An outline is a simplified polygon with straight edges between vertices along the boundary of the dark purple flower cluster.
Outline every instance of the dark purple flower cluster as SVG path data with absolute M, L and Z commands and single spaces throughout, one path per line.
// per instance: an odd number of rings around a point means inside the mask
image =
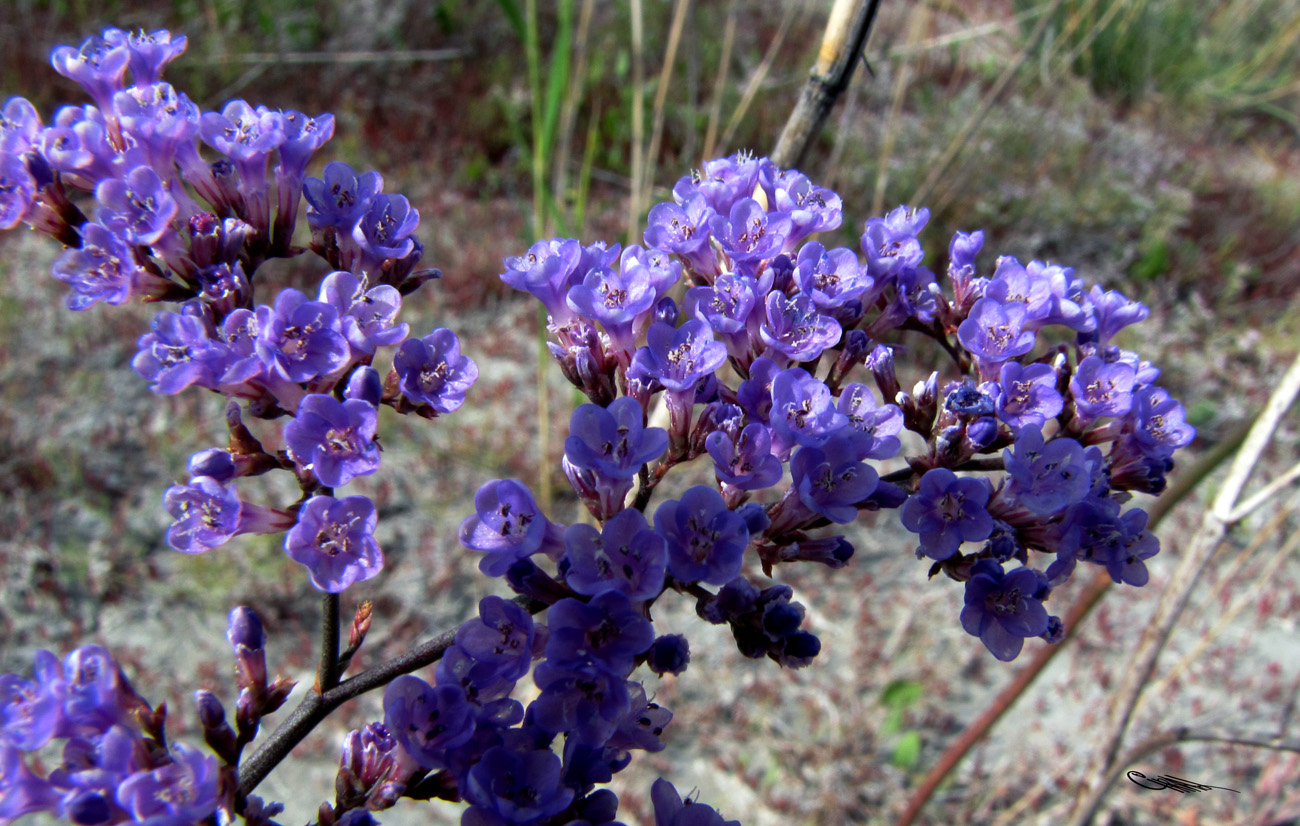
M 14 674 L 0 675 L 0 821 L 7 822 L 27 814 L 44 812 L 77 824 L 109 825 L 144 821 L 155 826 L 186 826 L 213 816 L 218 807 L 220 786 L 217 760 L 183 743 L 169 743 L 160 735 L 164 711 L 156 712 L 137 694 L 107 650 L 93 645 L 74 650 L 61 663 L 52 652 L 38 650 L 31 680 Z M 38 755 L 60 754 L 53 762 Z
M 457 410 L 478 372 L 451 331 L 439 328 L 423 338 L 408 338 L 409 326 L 397 320 L 403 298 L 438 271 L 416 269 L 424 250 L 414 235 L 419 215 L 403 196 L 383 193 L 380 175 L 331 162 L 320 179 L 306 176 L 309 159 L 333 133 L 335 119 L 231 101 L 218 112 L 206 112 L 161 78 L 163 67 L 185 50 L 186 38 L 109 29 L 76 48 L 60 47 L 51 58 L 57 71 L 83 85 L 95 103 L 61 108 L 48 126 L 23 98 L 9 99 L 0 118 L 0 229 L 26 222 L 68 245 L 53 274 L 73 288 L 67 304 L 75 309 L 132 299 L 177 301 L 177 309 L 157 314 L 150 332 L 140 338 L 133 366 L 158 394 L 173 394 L 195 385 L 247 403 L 248 414 L 265 418 L 290 415 L 283 429 L 284 451 L 262 446 L 242 425 L 238 405 L 230 407 L 231 444 L 194 455 L 188 483 L 168 489 L 163 504 L 176 520 L 167 535 L 170 546 L 187 553 L 202 553 L 241 533 L 283 533 L 287 555 L 306 566 L 316 588 L 337 592 L 382 570 L 383 555 L 374 538 L 375 506 L 362 495 L 334 498 L 333 489 L 375 472 L 380 462 L 376 435 L 380 405 L 431 418 Z M 255 304 L 256 270 L 266 259 L 298 255 L 291 242 L 305 194 L 313 249 L 329 266 L 315 296 L 284 288 L 270 304 Z M 305 501 L 283 510 L 242 501 L 234 490 L 234 479 L 278 469 L 297 474 Z M 378 349 L 398 347 L 386 382 L 372 367 Z
M 482 569 L 498 575 L 537 553 L 552 559 L 560 585 L 587 599 L 607 589 L 652 602 L 658 590 L 675 589 L 696 595 L 702 616 L 731 626 L 742 652 L 800 666 L 816 654 L 816 637 L 798 628 L 804 613 L 779 585 L 761 589 L 744 577 L 750 557 L 770 576 L 775 564 L 806 559 L 841 568 L 854 552 L 844 537 L 817 529 L 854 522 L 859 511 L 901 506 L 902 523 L 921 538 L 916 553 L 968 587 L 961 623 L 1003 660 L 1016 656 L 1025 637 L 1048 635 L 1042 601 L 1083 559 L 1106 567 L 1116 582 L 1143 583 L 1146 560 L 1159 549 L 1141 511 L 1120 512 L 1131 491 L 1160 493 L 1175 451 L 1193 439 L 1182 407 L 1155 384 L 1160 371 L 1112 343 L 1121 328 L 1147 318 L 1145 306 L 1086 284 L 1065 267 L 1002 257 L 990 278 L 976 274 L 983 233 L 958 233 L 950 245 L 946 282 L 922 265 L 921 233 L 929 211 L 902 207 L 864 224 L 859 250 L 826 248 L 808 236 L 841 225 L 840 197 L 765 159 L 738 155 L 709 162 L 673 187 L 673 200 L 651 208 L 643 248 L 550 239 L 507 261 L 503 280 L 540 298 L 550 316 L 551 349 L 567 377 L 592 400 L 575 411 L 563 461 L 567 477 L 600 526 L 550 524 L 518 482 L 491 482 L 485 491 L 509 485 L 519 498 L 508 508 L 498 496 L 482 500 L 461 531 L 466 546 L 487 554 Z M 934 373 L 905 393 L 896 376 L 892 344 L 908 332 L 934 338 L 953 359 L 952 377 Z M 696 487 L 647 511 L 653 489 L 672 467 L 708 454 L 717 484 Z M 1014 559 L 1028 571 L 1030 549 L 1056 557 L 1037 587 L 1026 588 L 1014 570 L 1004 597 L 993 569 Z M 872 463 L 898 455 L 904 428 L 923 439 L 905 469 L 882 478 Z M 556 592 L 535 575 L 510 580 L 529 596 L 553 603 Z M 1074 346 L 1045 347 L 1039 332 L 1054 325 L 1074 335 Z M 863 366 L 879 392 L 852 377 Z M 667 433 L 648 424 L 664 410 Z M 1001 477 L 970 473 L 1005 469 Z

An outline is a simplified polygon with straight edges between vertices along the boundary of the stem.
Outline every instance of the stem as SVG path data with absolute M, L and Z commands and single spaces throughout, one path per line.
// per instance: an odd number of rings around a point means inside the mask
M 338 684 L 339 657 L 338 639 L 339 635 L 340 599 L 338 593 L 325 593 L 322 602 L 321 637 L 320 661 L 318 667 L 316 684 L 318 691 L 327 691 Z
M 771 155 L 772 161 L 781 168 L 798 168 L 828 117 L 835 102 L 847 88 L 867 40 L 879 5 L 879 0 L 855 0 L 836 0 L 831 12 L 816 63 Z
M 346 701 L 386 685 L 398 676 L 410 673 L 438 661 L 455 642 L 456 630 L 450 630 L 421 643 L 406 652 L 339 683 L 322 693 L 311 691 L 267 740 L 239 769 L 237 799 L 246 799 L 280 762 L 326 717 Z M 536 615 L 550 606 L 521 596 L 514 601 Z

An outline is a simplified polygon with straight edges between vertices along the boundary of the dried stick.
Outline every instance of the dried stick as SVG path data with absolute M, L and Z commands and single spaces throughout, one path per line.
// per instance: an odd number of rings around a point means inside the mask
M 816 63 L 771 155 L 773 162 L 779 167 L 794 168 L 802 165 L 808 150 L 825 123 L 835 102 L 848 86 L 868 38 L 879 4 L 879 0 L 836 0 L 831 12 Z
M 910 826 L 945 778 L 1016 702 L 1052 660 L 1075 635 L 1079 627 L 1111 587 L 1112 581 L 1107 573 L 1103 571 L 1097 573 L 1063 618 L 1066 635 L 1060 644 L 1043 647 L 989 705 L 944 752 L 913 795 L 895 826 Z M 1254 420 L 1246 420 L 1186 472 L 1178 477 L 1150 509 L 1149 528 L 1154 529 L 1171 509 L 1184 499 L 1215 469 L 1242 445 Z
M 1112 699 L 1109 731 L 1086 773 L 1070 822 L 1074 826 L 1087 826 L 1100 807 L 1105 792 L 1106 780 L 1119 764 L 1119 753 L 1139 698 L 1152 675 L 1159 655 L 1190 597 L 1191 592 L 1228 529 L 1239 520 L 1237 504 L 1250 477 L 1281 419 L 1300 392 L 1300 354 L 1290 365 L 1236 457 L 1210 511 L 1203 516 L 1202 524 L 1163 594 L 1131 660 L 1133 664 L 1125 674 Z

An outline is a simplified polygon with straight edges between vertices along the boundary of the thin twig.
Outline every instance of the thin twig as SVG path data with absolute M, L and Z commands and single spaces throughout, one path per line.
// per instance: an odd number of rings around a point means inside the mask
M 981 740 L 1036 680 L 1049 663 L 1064 649 L 1087 617 L 1111 587 L 1112 581 L 1106 571 L 1099 571 L 1089 583 L 1063 618 L 1066 636 L 1058 645 L 1042 647 L 1015 677 L 945 751 L 927 774 L 895 826 L 907 826 L 914 822 L 935 791 L 975 744 Z M 1178 476 L 1164 493 L 1149 509 L 1148 528 L 1154 530 L 1174 506 L 1190 495 L 1202 481 L 1240 447 L 1254 420 L 1245 420 L 1186 472 Z
M 311 691 L 253 755 L 241 764 L 238 777 L 238 795 L 241 800 L 246 798 L 290 752 L 301 741 L 334 710 L 347 701 L 387 684 L 399 676 L 410 673 L 440 660 L 455 641 L 456 631 L 450 630 L 425 641 L 398 656 L 377 665 L 340 683 L 323 693 Z M 520 596 L 513 600 L 532 614 L 537 614 L 548 605 Z
M 1112 699 L 1109 731 L 1084 778 L 1071 821 L 1074 826 L 1086 826 L 1100 807 L 1104 794 L 1102 784 L 1095 779 L 1108 777 L 1115 765 L 1140 695 L 1149 683 L 1159 655 L 1215 550 L 1233 524 L 1230 518 L 1245 486 L 1282 418 L 1300 392 L 1300 357 L 1299 353 L 1285 374 L 1238 452 L 1212 507 L 1203 517 L 1202 525 L 1163 594 Z
M 836 0 L 831 12 L 816 63 L 771 155 L 773 162 L 779 167 L 794 168 L 802 165 L 808 150 L 821 130 L 835 102 L 848 86 L 865 47 L 879 6 L 879 0 Z

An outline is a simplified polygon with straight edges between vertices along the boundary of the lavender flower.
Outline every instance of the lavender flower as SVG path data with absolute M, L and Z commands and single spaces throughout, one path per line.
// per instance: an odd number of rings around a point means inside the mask
M 466 393 L 478 378 L 478 368 L 473 360 L 459 353 L 459 342 L 453 332 L 445 328 L 439 328 L 420 339 L 409 338 L 402 343 L 394 357 L 394 367 L 398 375 L 399 387 L 403 397 L 416 404 L 427 405 L 436 413 L 443 414 L 454 412 L 463 404 Z
M 540 511 L 527 487 L 517 480 L 493 480 L 480 488 L 475 497 L 476 514 L 466 518 L 460 526 L 459 540 L 467 548 L 488 554 L 479 562 L 480 571 L 490 576 L 501 576 L 516 561 L 524 559 L 539 551 L 550 552 L 561 547 L 561 528 L 551 523 Z
M 1047 578 L 1040 572 L 1024 566 L 1005 574 L 1000 564 L 990 560 L 978 560 L 966 584 L 965 605 L 960 616 L 963 628 L 970 634 L 978 637 L 995 657 L 1003 662 L 1013 660 L 1022 650 L 1024 639 L 1044 634 L 1048 629 L 1048 616 L 1041 601 L 1048 589 Z
M 326 303 L 310 300 L 301 292 L 292 288 L 281 291 L 273 308 L 263 305 L 256 310 L 258 333 L 255 350 L 268 369 L 290 382 L 304 382 L 333 373 L 346 365 L 350 351 L 336 308 Z
M 373 405 L 357 399 L 347 399 L 341 402 L 326 394 L 310 394 L 303 399 L 296 416 L 284 426 L 284 439 L 292 458 L 300 465 L 310 470 L 325 487 L 341 487 L 359 476 L 370 475 L 377 470 L 380 462 L 379 447 L 374 441 L 377 425 L 377 411 Z
M 116 791 L 116 802 L 137 821 L 192 823 L 213 815 L 218 805 L 219 775 L 216 759 L 178 742 L 170 748 L 173 762 L 151 771 L 135 773 L 123 781 Z
M 634 399 L 625 396 L 617 399 L 607 407 L 586 403 L 575 409 L 570 420 L 570 435 L 565 442 L 565 455 L 575 466 L 596 471 L 601 475 L 613 479 L 627 479 L 635 476 L 643 465 L 661 456 L 667 448 L 668 442 L 667 432 L 661 428 L 645 428 L 643 422 L 644 414 L 641 407 Z
M 384 691 L 384 725 L 414 762 L 424 769 L 447 768 L 446 752 L 467 742 L 474 733 L 474 710 L 461 687 L 457 685 L 431 686 L 419 677 L 404 675 L 393 680 Z
M 985 478 L 960 478 L 947 468 L 936 468 L 926 472 L 922 479 L 918 491 L 904 503 L 901 513 L 902 522 L 909 531 L 920 534 L 921 543 L 917 551 L 918 557 L 924 555 L 936 560 L 944 560 L 956 553 L 962 542 L 986 540 L 993 528 L 993 518 L 985 508 L 993 490 Z
M 187 485 L 170 487 L 164 495 L 164 507 L 177 521 L 168 529 L 166 537 L 170 547 L 185 553 L 201 553 L 221 545 L 238 533 L 274 533 L 286 529 L 292 521 L 287 514 L 264 507 L 241 502 L 233 489 L 227 489 L 219 482 L 208 477 L 195 477 Z
M 74 293 L 65 300 L 69 309 L 82 310 L 99 301 L 114 305 L 125 303 L 146 283 L 130 248 L 118 234 L 98 224 L 88 223 L 81 228 L 82 244 L 79 249 L 68 249 L 55 263 L 52 270 L 54 277 L 72 287 Z
M 655 638 L 652 626 L 624 594 L 612 590 L 599 594 L 586 603 L 576 599 L 563 599 L 553 605 L 548 614 L 549 635 L 545 650 L 546 660 L 559 666 L 591 663 L 615 676 L 622 676 L 631 671 L 635 658 L 647 650 Z
M 958 337 L 962 345 L 984 364 L 999 364 L 1009 359 L 1028 353 L 1034 346 L 1035 334 L 1026 327 L 1028 313 L 1024 304 L 1015 301 L 1004 305 L 993 299 L 985 297 L 976 302 L 968 318 L 958 326 Z
M 321 591 L 338 594 L 353 583 L 371 579 L 383 569 L 383 554 L 373 535 L 377 520 L 374 504 L 365 496 L 351 496 L 339 499 L 327 496 L 313 496 L 299 510 L 298 523 L 287 533 L 284 547 L 287 555 L 308 568 L 313 585 Z
M 667 500 L 657 508 L 654 519 L 656 528 L 667 542 L 668 552 L 667 572 L 680 582 L 705 582 L 717 585 L 725 584 L 739 573 L 750 536 L 744 519 L 729 509 L 717 491 L 705 486 L 696 486 L 687 490 L 680 500 Z
M 656 598 L 663 589 L 667 558 L 665 538 L 649 527 L 643 514 L 634 508 L 628 508 L 606 521 L 600 530 L 584 523 L 568 526 L 564 535 L 566 552 L 559 568 L 567 584 L 577 593 L 589 596 L 595 596 L 608 591 L 619 591 L 631 600 L 646 600 Z
M 209 337 L 207 326 L 201 317 L 191 314 L 181 314 L 165 311 L 156 315 L 152 322 L 152 332 L 141 337 L 137 344 L 139 351 L 132 362 L 133 369 L 143 378 L 152 382 L 151 391 L 161 394 L 175 394 L 190 386 L 216 388 L 221 376 L 216 372 L 228 352 L 222 343 Z

